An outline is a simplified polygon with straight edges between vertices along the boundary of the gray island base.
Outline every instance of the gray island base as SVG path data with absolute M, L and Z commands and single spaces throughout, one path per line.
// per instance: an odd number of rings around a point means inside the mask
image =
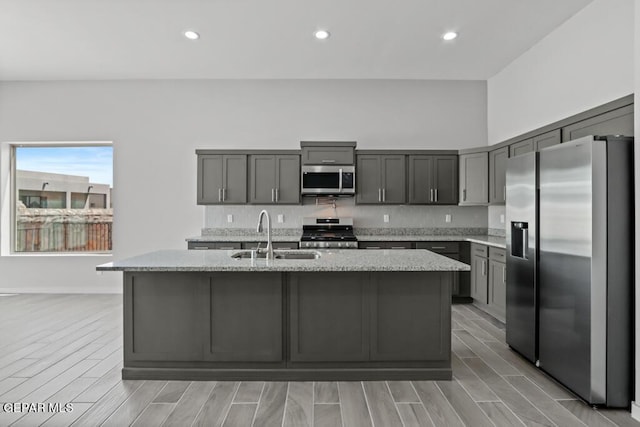
M 451 380 L 451 285 L 455 273 L 470 269 L 467 265 L 424 250 L 320 251 L 320 258 L 311 260 L 256 260 L 231 258 L 232 251 L 177 251 L 160 251 L 96 267 L 101 271 L 124 271 L 124 358 L 123 379 L 180 380 L 262 380 L 303 381 L 342 380 Z

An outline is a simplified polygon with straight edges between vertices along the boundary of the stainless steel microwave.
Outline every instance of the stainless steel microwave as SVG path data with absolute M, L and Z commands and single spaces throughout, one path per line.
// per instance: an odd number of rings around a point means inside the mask
M 301 195 L 323 195 L 346 196 L 355 194 L 355 166 L 330 166 L 318 165 L 316 166 L 302 166 L 301 191 Z

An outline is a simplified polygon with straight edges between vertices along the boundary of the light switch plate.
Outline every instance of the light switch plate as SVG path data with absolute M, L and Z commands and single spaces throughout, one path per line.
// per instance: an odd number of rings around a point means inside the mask
M 233 216 L 232 214 L 228 214 L 227 217 L 227 221 L 228 223 L 232 223 L 233 221 Z
M 282 214 L 278 214 L 277 217 L 277 222 L 280 223 L 284 223 L 284 215 Z
M 500 223 L 503 224 L 505 223 L 505 216 L 506 215 L 502 214 L 500 216 Z
M 451 219 L 451 214 L 446 214 L 445 217 L 445 221 L 446 223 L 450 223 L 452 218 Z
M 389 221 L 389 216 L 388 214 L 384 214 L 383 217 L 383 221 L 386 223 L 390 222 Z

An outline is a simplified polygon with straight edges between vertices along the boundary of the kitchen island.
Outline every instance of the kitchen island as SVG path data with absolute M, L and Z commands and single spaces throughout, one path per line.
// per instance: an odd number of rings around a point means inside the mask
M 450 288 L 455 273 L 469 270 L 469 266 L 426 250 L 373 250 L 275 251 L 280 256 L 291 255 L 292 259 L 232 258 L 237 251 L 213 250 L 207 251 L 167 250 L 154 252 L 98 266 L 97 271 L 124 271 L 124 379 L 211 380 L 360 380 L 405 379 L 441 380 L 451 378 L 451 309 Z M 319 256 L 313 259 L 297 259 L 303 253 Z

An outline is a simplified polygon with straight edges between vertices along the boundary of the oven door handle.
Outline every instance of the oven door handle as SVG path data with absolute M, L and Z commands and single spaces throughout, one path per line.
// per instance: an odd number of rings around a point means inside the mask
M 339 185 L 338 192 L 340 192 L 341 194 L 343 187 L 343 181 L 342 183 L 343 175 L 343 170 L 341 167 L 339 170 Z

